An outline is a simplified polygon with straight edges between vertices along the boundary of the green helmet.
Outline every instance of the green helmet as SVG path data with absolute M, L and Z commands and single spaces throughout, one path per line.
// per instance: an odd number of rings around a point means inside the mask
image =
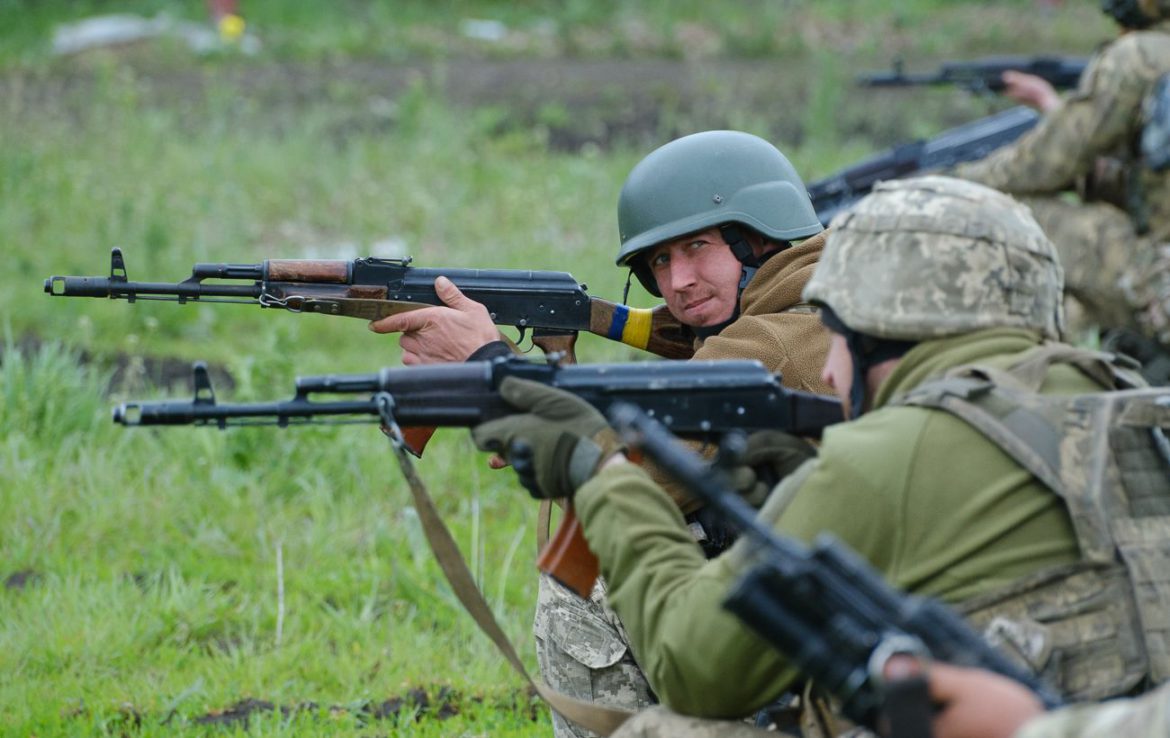
M 805 300 L 829 307 L 846 327 L 859 333 L 891 340 L 916 341 L 949 336 L 991 327 L 1017 327 L 1037 330 L 1049 339 L 1059 339 L 1063 328 L 1063 271 L 1054 248 L 1027 208 L 1010 197 L 979 184 L 939 176 L 883 182 L 845 214 L 835 219 L 818 266 L 803 292 Z
M 630 266 L 645 288 L 653 294 L 661 296 L 648 266 L 634 256 L 663 242 L 726 223 L 739 223 L 775 240 L 792 240 L 809 237 L 823 230 L 801 178 L 786 157 L 770 143 L 754 135 L 733 131 L 708 131 L 679 138 L 653 151 L 633 168 L 621 190 L 617 211 L 621 245 L 615 262 L 620 266 Z
M 1170 18 L 1170 0 L 1101 0 L 1102 11 L 1114 18 L 1122 27 L 1133 29 L 1142 29 L 1161 19 Z

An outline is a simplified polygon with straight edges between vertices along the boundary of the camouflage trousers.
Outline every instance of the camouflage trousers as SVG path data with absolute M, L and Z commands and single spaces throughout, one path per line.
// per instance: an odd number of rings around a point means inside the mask
M 1069 309 L 1071 332 L 1092 328 L 1129 328 L 1170 347 L 1170 244 L 1159 245 L 1137 235 L 1130 217 L 1119 208 L 1103 202 L 1085 203 L 1054 196 L 1017 198 L 1030 207 L 1037 221 L 1056 246 L 1065 274 L 1066 294 L 1075 300 L 1079 309 Z
M 604 582 L 599 579 L 589 600 L 584 600 L 543 574 L 540 578 L 534 626 L 538 663 L 543 678 L 550 686 L 570 696 L 606 705 L 637 711 L 652 706 L 656 701 L 646 679 L 634 659 L 627 635 L 616 614 L 606 605 Z M 566 720 L 553 711 L 554 734 L 558 738 L 593 738 L 596 734 Z

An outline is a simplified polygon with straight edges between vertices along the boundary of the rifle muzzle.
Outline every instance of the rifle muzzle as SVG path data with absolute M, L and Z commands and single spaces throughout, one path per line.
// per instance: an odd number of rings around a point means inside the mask
M 57 296 L 74 296 L 107 297 L 111 294 L 109 277 L 87 277 L 53 276 L 45 280 L 44 287 L 45 293 Z

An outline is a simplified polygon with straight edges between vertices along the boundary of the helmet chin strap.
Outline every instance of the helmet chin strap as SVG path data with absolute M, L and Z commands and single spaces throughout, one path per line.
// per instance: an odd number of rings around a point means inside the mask
M 631 267 L 628 272 L 623 294 L 622 303 L 624 305 L 628 305 L 630 299 L 628 299 L 632 281 L 634 274 L 633 268 Z
M 913 341 L 879 338 L 849 328 L 829 306 L 821 305 L 821 319 L 826 328 L 843 337 L 852 360 L 853 368 L 849 399 L 850 403 L 848 419 L 853 420 L 865 413 L 868 373 L 870 369 L 888 360 L 900 358 L 919 342 Z
M 866 383 L 868 371 L 871 365 L 869 353 L 864 351 L 862 334 L 847 328 L 843 335 L 853 363 L 853 368 L 849 399 L 850 403 L 848 419 L 852 420 L 861 416 L 865 411 L 864 406 L 867 388 Z

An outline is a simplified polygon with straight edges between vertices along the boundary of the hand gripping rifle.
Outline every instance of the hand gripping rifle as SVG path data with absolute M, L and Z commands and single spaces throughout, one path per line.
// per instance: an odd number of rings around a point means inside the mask
M 790 659 L 805 674 L 839 698 L 846 717 L 876 729 L 889 689 L 882 678 L 886 659 L 900 653 L 922 660 L 933 658 L 950 663 L 989 669 L 1028 685 L 1049 708 L 1059 705 L 1060 699 L 1032 675 L 991 647 L 952 610 L 935 600 L 903 593 L 893 588 L 859 556 L 826 533 L 818 537 L 811 548 L 781 536 L 757 520 L 755 513 L 732 489 L 720 465 L 709 465 L 680 444 L 663 425 L 631 404 L 613 405 L 609 417 L 624 439 L 678 479 L 688 491 L 722 512 L 755 543 L 759 561 L 741 578 L 724 601 L 724 606 Z M 723 457 L 733 456 L 744 447 L 741 434 L 728 434 L 721 448 Z
M 1037 124 L 1040 115 L 1030 109 L 1021 106 L 950 129 L 935 137 L 896 146 L 808 185 L 808 191 L 819 219 L 827 226 L 833 217 L 869 193 L 878 181 L 901 178 L 983 158 L 996 149 L 1014 141 Z
M 549 271 L 422 268 L 410 266 L 411 259 L 360 258 L 352 260 L 271 259 L 257 264 L 195 263 L 190 277 L 178 283 L 129 282 L 121 249 L 113 248 L 109 277 L 53 276 L 45 280 L 44 289 L 49 295 L 79 297 L 186 302 L 235 302 L 301 313 L 314 313 L 374 320 L 413 309 L 443 304 L 433 288 L 436 277 L 447 276 L 465 295 L 486 306 L 495 324 L 519 328 L 521 338 L 531 328 L 534 343 L 546 352 L 572 355 L 578 331 L 588 331 L 667 358 L 689 358 L 693 352 L 693 337 L 662 306 L 652 309 L 637 309 L 593 297 L 569 273 Z
M 896 87 L 930 85 L 955 85 L 976 93 L 1001 93 L 1005 88 L 1003 73 L 1007 71 L 1018 71 L 1043 78 L 1058 90 L 1069 89 L 1076 86 L 1088 63 L 1088 58 L 1055 56 L 991 56 L 964 62 L 956 61 L 944 62 L 937 71 L 923 74 L 905 73 L 902 60 L 895 61 L 891 72 L 869 73 L 857 77 L 857 84 L 868 87 Z
M 497 387 L 508 376 L 534 380 L 572 392 L 604 413 L 617 401 L 637 404 L 681 435 L 702 440 L 717 440 L 731 430 L 781 429 L 804 436 L 818 436 L 825 426 L 843 420 L 838 400 L 783 388 L 777 377 L 756 361 L 668 361 L 560 366 L 549 363 L 537 363 L 514 357 L 491 361 L 385 368 L 375 374 L 298 377 L 295 396 L 287 401 L 249 404 L 224 404 L 217 402 L 205 364 L 194 365 L 194 397 L 192 401 L 127 402 L 114 409 L 114 421 L 129 426 L 213 425 L 222 428 L 240 425 L 291 425 L 380 421 L 388 398 L 397 426 L 469 427 L 517 412 L 500 397 Z M 572 507 L 567 507 L 559 528 L 537 562 L 542 569 L 587 598 L 597 574 L 597 562 L 586 545 Z M 314 399 L 322 395 L 366 395 L 358 398 Z

